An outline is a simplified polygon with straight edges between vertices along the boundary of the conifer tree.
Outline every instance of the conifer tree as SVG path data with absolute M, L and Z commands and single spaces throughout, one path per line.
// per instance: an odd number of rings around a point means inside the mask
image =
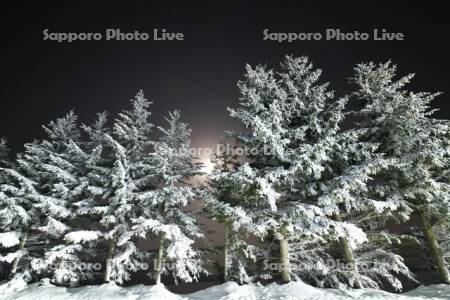
M 9 157 L 10 153 L 9 154 L 10 150 L 7 145 L 7 141 L 5 138 L 1 138 L 0 141 L 0 167 L 10 166 L 11 162 Z
M 81 246 L 70 245 L 65 242 L 65 235 L 76 229 L 74 209 L 74 203 L 80 199 L 80 180 L 84 174 L 83 162 L 84 158 L 84 153 L 79 146 L 81 136 L 77 122 L 79 118 L 71 111 L 63 117 L 51 122 L 44 127 L 48 138 L 38 143 L 27 145 L 23 158 L 17 162 L 23 170 L 27 169 L 26 173 L 36 181 L 40 196 L 34 204 L 41 216 L 42 224 L 38 229 L 39 239 L 44 241 L 49 247 L 42 256 L 36 258 L 32 261 L 33 271 L 38 277 L 48 277 L 52 283 L 63 285 L 73 285 L 82 280 L 84 273 L 80 266 L 80 261 L 77 254 L 82 250 Z
M 149 180 L 151 168 L 145 161 L 152 141 L 150 136 L 152 125 L 149 121 L 150 113 L 149 109 L 151 102 L 146 99 L 143 92 L 139 91 L 131 101 L 132 109 L 122 111 L 115 120 L 111 134 L 105 133 L 103 137 L 97 134 L 103 127 L 103 120 L 99 119 L 97 124 L 88 130 L 94 139 L 105 140 L 110 150 L 110 157 L 109 166 L 99 168 L 95 167 L 100 174 L 90 177 L 93 181 L 88 189 L 96 194 L 94 198 L 107 200 L 101 202 L 103 206 L 100 223 L 102 227 L 103 237 L 108 242 L 104 278 L 105 283 L 112 280 L 120 284 L 130 279 L 131 271 L 138 270 L 140 264 L 144 259 L 144 254 L 136 245 L 135 240 L 136 236 L 132 228 L 132 220 L 138 218 L 141 213 L 140 207 L 136 201 L 137 194 L 151 187 Z M 103 180 L 99 175 L 106 172 L 108 180 Z
M 76 167 L 67 160 L 69 148 L 72 142 L 79 138 L 79 133 L 77 127 L 77 116 L 72 112 L 65 116 L 44 126 L 48 139 L 25 144 L 25 152 L 17 157 L 16 166 L 9 168 L 3 168 L 2 172 L 8 176 L 8 183 L 2 186 L 5 207 L 13 216 L 9 215 L 5 220 L 10 222 L 9 227 L 13 226 L 20 231 L 20 240 L 18 253 L 24 254 L 15 258 L 11 268 L 11 275 L 14 275 L 21 264 L 22 274 L 28 281 L 34 277 L 40 278 L 49 276 L 56 280 L 55 276 L 58 272 L 60 261 L 54 264 L 48 260 L 55 246 L 63 239 L 64 235 L 69 229 L 71 213 L 70 207 L 71 195 L 70 187 L 76 187 L 76 175 L 72 173 Z M 39 243 L 45 250 L 31 252 L 27 249 L 36 247 L 29 245 L 29 241 L 33 243 Z
M 9 159 L 9 150 L 5 138 L 0 141 L 0 226 L 1 230 L 0 237 L 0 245 L 2 249 L 1 261 L 10 264 L 11 268 L 10 273 L 10 277 L 14 277 L 18 270 L 20 261 L 23 257 L 29 255 L 25 246 L 31 226 L 35 223 L 37 214 L 33 208 L 33 195 L 36 196 L 35 182 L 29 180 L 14 169 Z
M 357 269 L 353 252 L 357 245 L 366 241 L 366 236 L 360 228 L 343 220 L 342 215 L 358 211 L 370 210 L 382 205 L 381 211 L 391 209 L 390 204 L 374 202 L 364 195 L 372 175 L 389 164 L 376 152 L 376 144 L 358 141 L 359 131 L 340 131 L 340 125 L 344 118 L 344 110 L 347 99 L 334 99 L 333 92 L 328 90 L 328 84 L 319 83 L 321 71 L 313 69 L 307 58 L 303 57 L 297 58 L 287 56 L 282 66 L 281 72 L 276 73 L 263 67 L 252 68 L 248 66 L 245 80 L 239 83 L 242 96 L 239 109 L 230 109 L 231 115 L 243 123 L 248 131 L 235 137 L 246 147 L 253 150 L 246 158 L 247 162 L 228 174 L 242 187 L 241 205 L 251 217 L 254 223 L 254 232 L 278 240 L 279 261 L 281 265 L 281 279 L 287 283 L 296 272 L 289 272 L 289 261 L 293 254 L 290 250 L 290 242 L 307 244 L 320 242 L 325 243 L 338 242 L 341 254 L 347 263 L 353 266 L 345 279 L 345 284 L 357 287 L 362 287 L 361 277 Z
M 227 174 L 240 166 L 239 158 L 234 152 L 237 145 L 233 145 L 232 138 L 227 135 L 223 140 L 222 145 L 224 149 L 221 153 L 217 153 L 212 156 L 211 160 L 214 164 L 214 169 L 208 177 L 208 189 L 203 192 L 202 198 L 205 202 L 204 212 L 209 217 L 223 225 L 224 229 L 223 264 L 223 281 L 235 280 L 242 284 L 251 281 L 252 276 L 247 270 L 251 263 L 255 263 L 257 249 L 246 241 L 253 230 L 253 224 L 252 220 L 240 205 L 240 199 L 241 195 L 239 191 L 240 186 Z
M 186 207 L 199 196 L 199 190 L 188 181 L 200 173 L 200 164 L 196 163 L 193 154 L 189 151 L 190 145 L 190 130 L 187 124 L 181 121 L 180 111 L 173 111 L 167 119 L 168 128 L 158 127 L 163 136 L 154 144 L 154 151 L 149 158 L 156 163 L 156 189 L 143 192 L 136 197 L 140 207 L 147 207 L 142 216 L 134 220 L 134 231 L 143 238 L 153 236 L 158 242 L 158 251 L 155 261 L 153 277 L 157 284 L 161 283 L 161 275 L 166 274 L 171 274 L 175 281 L 181 280 L 187 282 L 197 280 L 200 274 L 206 272 L 202 265 L 201 253 L 193 247 L 196 238 L 203 238 L 203 233 L 191 211 Z
M 370 190 L 370 197 L 398 203 L 408 209 L 402 219 L 406 218 L 412 213 L 420 218 L 424 234 L 435 263 L 441 282 L 450 284 L 450 277 L 442 253 L 433 230 L 433 224 L 445 219 L 448 215 L 449 195 L 449 179 L 448 175 L 449 157 L 449 121 L 432 118 L 434 111 L 430 106 L 431 101 L 440 94 L 422 92 L 416 93 L 407 91 L 406 86 L 414 76 L 411 74 L 396 80 L 396 67 L 388 63 L 376 65 L 372 63 L 358 65 L 355 69 L 355 74 L 352 80 L 356 85 L 357 89 L 353 95 L 356 100 L 363 105 L 362 109 L 355 114 L 358 119 L 358 127 L 366 131 L 365 139 L 380 144 L 379 151 L 384 153 L 396 162 L 379 177 L 383 178 Z

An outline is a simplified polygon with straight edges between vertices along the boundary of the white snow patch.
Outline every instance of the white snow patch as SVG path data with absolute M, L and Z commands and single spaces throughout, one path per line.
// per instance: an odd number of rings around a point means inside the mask
M 22 278 L 16 277 L 11 280 L 7 282 L 3 282 L 0 286 L 0 298 L 4 299 L 3 298 L 7 295 L 10 295 L 17 291 L 19 291 L 28 288 L 26 283 Z
M 269 204 L 272 210 L 272 211 L 276 211 L 277 207 L 277 202 L 281 195 L 277 192 L 275 190 L 272 185 L 266 179 L 262 178 L 259 178 L 256 180 L 260 187 L 260 192 L 261 196 L 266 197 Z
M 131 300 L 145 299 L 160 300 L 275 300 L 304 300 L 308 299 L 321 300 L 332 299 L 339 300 L 360 299 L 377 300 L 381 299 L 406 300 L 433 299 L 437 300 L 450 299 L 450 285 L 440 285 L 422 286 L 413 291 L 403 294 L 395 294 L 371 289 L 351 290 L 346 293 L 333 289 L 323 289 L 314 287 L 299 281 L 283 285 L 279 285 L 275 283 L 264 286 L 256 284 L 239 285 L 233 281 L 190 294 L 178 295 L 168 291 L 164 285 L 148 286 L 140 285 L 124 288 L 111 283 L 98 286 L 89 286 L 74 288 L 55 287 L 47 284 L 41 285 L 36 283 L 26 286 L 20 280 L 13 283 L 13 281 L 0 285 L 0 298 L 6 300 L 20 299 L 25 300 L 63 300 L 67 299 L 82 300 L 97 300 L 101 299 L 116 300 L 122 299 Z
M 7 248 L 15 246 L 19 244 L 20 242 L 18 233 L 11 231 L 13 232 L 8 232 L 0 233 L 0 245 L 3 247 Z
M 20 299 L 27 300 L 96 300 L 104 299 L 113 300 L 134 300 L 143 299 L 180 300 L 184 298 L 170 292 L 162 285 L 149 286 L 139 285 L 127 288 L 120 287 L 113 283 L 109 284 L 105 284 L 98 286 L 89 286 L 74 288 L 68 288 L 45 285 L 40 286 L 39 284 L 35 283 L 20 291 L 15 293 L 4 294 L 1 298 L 4 300 Z
M 101 232 L 97 231 L 75 231 L 69 233 L 65 235 L 65 240 L 76 244 L 93 241 L 97 240 L 101 235 Z

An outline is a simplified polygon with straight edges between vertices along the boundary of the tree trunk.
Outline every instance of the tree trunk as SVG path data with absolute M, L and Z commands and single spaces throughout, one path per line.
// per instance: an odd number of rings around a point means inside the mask
M 343 252 L 343 255 L 347 264 L 350 264 L 350 266 L 352 270 L 355 275 L 355 278 L 354 287 L 358 289 L 362 288 L 362 284 L 360 279 L 359 276 L 359 272 L 356 264 L 354 258 L 353 252 L 351 248 L 350 247 L 348 240 L 344 237 L 340 237 L 339 239 L 339 243 L 341 248 Z
M 17 271 L 18 266 L 20 261 L 20 257 L 17 257 L 13 262 L 11 266 L 10 276 L 13 277 Z M 21 240 L 19 244 L 19 250 L 22 250 L 25 246 L 27 241 L 28 235 L 28 231 L 25 231 L 22 236 Z
M 350 246 L 348 239 L 345 237 L 340 237 L 339 239 L 339 243 L 342 253 L 347 264 L 350 264 L 350 266 L 355 276 L 355 280 L 354 285 L 355 288 L 360 289 L 363 287 L 360 278 L 359 273 L 354 257 L 353 251 Z M 338 213 L 335 217 L 335 220 L 339 222 L 343 222 L 341 217 Z
M 104 282 L 107 283 L 110 281 L 111 272 L 112 268 L 112 259 L 114 254 L 116 241 L 114 240 L 116 239 L 111 239 L 109 242 L 108 252 L 106 261 L 106 265 L 104 275 Z
M 157 258 L 154 269 L 154 277 L 157 285 L 160 284 L 161 284 L 161 278 L 163 259 L 164 251 L 164 247 L 163 243 L 164 241 L 162 237 L 161 238 L 158 253 Z
M 441 283 L 450 284 L 450 276 L 443 257 L 440 247 L 436 239 L 430 222 L 430 218 L 427 213 L 421 212 L 420 215 L 424 234 L 426 238 L 431 251 L 431 253 L 435 262 L 437 270 Z
M 280 252 L 281 275 L 282 280 L 285 284 L 286 283 L 290 282 L 289 265 L 289 250 L 288 239 L 287 235 L 283 235 L 282 239 L 279 240 Z
M 224 224 L 224 264 L 223 277 L 223 281 L 226 282 L 228 281 L 229 271 L 229 225 L 226 221 Z

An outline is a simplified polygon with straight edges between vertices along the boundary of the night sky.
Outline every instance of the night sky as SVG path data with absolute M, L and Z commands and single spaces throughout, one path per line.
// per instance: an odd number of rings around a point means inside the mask
M 217 141 L 224 130 L 240 128 L 235 120 L 228 117 L 226 106 L 237 106 L 239 94 L 235 83 L 243 76 L 245 63 L 255 64 L 264 63 L 276 68 L 285 54 L 308 55 L 317 66 L 324 69 L 323 79 L 331 82 L 339 97 L 351 91 L 347 81 L 355 64 L 364 61 L 383 62 L 390 59 L 399 66 L 400 74 L 413 72 L 417 75 L 411 87 L 417 91 L 441 91 L 445 93 L 433 104 L 441 109 L 436 116 L 449 118 L 450 24 L 445 2 L 422 1 L 420 5 L 402 1 L 360 3 L 347 1 L 332 5 L 318 1 L 274 1 L 262 3 L 243 1 L 221 5 L 207 4 L 197 1 L 181 4 L 174 2 L 142 1 L 137 4 L 133 1 L 84 3 L 76 1 L 78 5 L 34 3 L 16 2 L 15 7 L 7 7 L 1 2 L 1 41 L 2 45 L 1 68 L 0 136 L 7 137 L 14 152 L 21 151 L 23 143 L 45 136 L 40 126 L 74 109 L 82 122 L 90 123 L 97 112 L 108 110 L 112 115 L 129 106 L 129 99 L 141 88 L 154 103 L 152 110 L 154 123 L 160 125 L 167 111 L 179 108 L 194 130 L 193 141 L 196 146 L 210 146 Z M 372 32 L 374 28 L 385 28 L 391 32 L 403 32 L 405 41 L 301 41 L 279 43 L 275 41 L 264 41 L 262 31 L 267 28 L 272 32 L 322 32 L 328 28 L 339 28 L 347 32 Z M 104 32 L 106 28 L 118 28 L 124 32 L 134 31 L 151 32 L 155 28 L 184 33 L 185 41 L 76 41 L 72 43 L 43 40 L 42 31 L 47 28 L 52 32 Z

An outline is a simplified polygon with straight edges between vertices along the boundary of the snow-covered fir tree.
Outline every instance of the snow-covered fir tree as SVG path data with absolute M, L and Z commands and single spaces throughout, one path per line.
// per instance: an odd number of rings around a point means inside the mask
M 92 125 L 81 125 L 86 137 L 81 143 L 81 147 L 76 148 L 77 156 L 81 164 L 81 169 L 85 171 L 80 175 L 77 189 L 78 193 L 77 201 L 73 203 L 73 217 L 76 221 L 76 228 L 74 225 L 71 231 L 66 234 L 64 239 L 68 247 L 67 250 L 74 249 L 78 250 L 75 259 L 83 258 L 84 262 L 89 261 L 100 261 L 105 263 L 102 266 L 102 271 L 106 274 L 105 270 L 107 265 L 106 256 L 108 252 L 109 240 L 105 236 L 107 232 L 101 222 L 103 216 L 108 210 L 109 200 L 108 196 L 111 189 L 111 174 L 113 166 L 114 152 L 111 145 L 110 130 L 106 125 L 108 121 L 107 112 L 97 114 L 96 119 Z M 93 275 L 92 268 L 87 268 L 87 272 L 82 273 L 84 279 L 90 279 Z M 111 272 L 110 264 L 106 272 Z M 118 277 L 118 282 L 122 282 L 122 277 Z M 72 265 L 77 265 L 74 261 Z
M 434 260 L 441 282 L 450 284 L 450 276 L 443 257 L 433 229 L 434 224 L 446 219 L 448 215 L 450 197 L 449 174 L 449 120 L 441 120 L 433 118 L 430 103 L 438 94 L 422 92 L 416 93 L 408 91 L 405 87 L 413 77 L 412 74 L 396 79 L 396 67 L 388 63 L 376 65 L 372 63 L 357 65 L 353 81 L 358 88 L 353 97 L 365 106 L 355 114 L 358 118 L 357 126 L 367 132 L 365 139 L 380 144 L 379 150 L 396 162 L 382 174 L 381 179 L 370 190 L 370 196 L 375 199 L 382 199 L 386 201 L 399 203 L 408 208 L 410 213 L 419 217 L 421 221 L 425 237 Z
M 230 109 L 232 116 L 239 119 L 249 131 L 236 137 L 239 142 L 248 149 L 253 149 L 247 157 L 247 163 L 224 175 L 233 178 L 240 186 L 241 197 L 240 204 L 254 221 L 254 234 L 278 241 L 279 261 L 281 265 L 281 279 L 286 282 L 297 273 L 289 271 L 289 258 L 296 259 L 296 253 L 290 250 L 289 242 L 308 244 L 337 242 L 340 254 L 352 268 L 343 279 L 339 277 L 336 281 L 344 285 L 359 287 L 364 286 L 356 265 L 353 250 L 368 239 L 361 229 L 343 219 L 342 215 L 352 212 L 379 209 L 379 214 L 391 208 L 390 204 L 374 202 L 364 196 L 371 175 L 386 167 L 388 162 L 375 152 L 376 148 L 375 144 L 358 141 L 359 131 L 340 132 L 339 124 L 343 121 L 346 98 L 335 100 L 332 91 L 328 91 L 328 85 L 319 83 L 321 71 L 315 70 L 305 57 L 296 58 L 287 56 L 280 73 L 261 67 L 252 68 L 248 66 L 245 80 L 239 84 L 242 95 L 239 109 Z
M 144 254 L 136 246 L 133 240 L 134 235 L 132 230 L 131 223 L 133 219 L 138 217 L 134 199 L 136 190 L 135 184 L 131 175 L 131 168 L 130 163 L 126 154 L 126 149 L 111 138 L 114 158 L 109 180 L 110 187 L 107 192 L 108 196 L 108 202 L 101 220 L 101 224 L 108 231 L 103 234 L 109 243 L 108 248 L 104 278 L 106 282 L 112 280 L 120 284 L 130 279 L 131 273 L 139 269 L 139 263 L 143 261 Z
M 188 181 L 194 176 L 200 174 L 201 165 L 195 162 L 195 157 L 190 151 L 190 130 L 187 124 L 181 121 L 180 111 L 173 111 L 167 119 L 168 128 L 157 127 L 162 131 L 162 137 L 153 145 L 154 150 L 148 158 L 156 164 L 156 176 L 155 189 L 142 192 L 136 197 L 139 207 L 148 209 L 142 209 L 143 214 L 134 220 L 134 231 L 144 239 L 151 237 L 158 242 L 158 252 L 155 258 L 153 277 L 157 284 L 161 283 L 161 276 L 165 274 L 172 275 L 175 281 L 181 280 L 185 282 L 190 282 L 199 278 L 200 274 L 206 272 L 203 266 L 201 254 L 193 245 L 196 238 L 202 238 L 203 234 L 191 210 L 188 206 L 199 196 L 199 190 Z
M 25 246 L 32 226 L 36 221 L 37 214 L 33 208 L 33 196 L 38 195 L 35 187 L 35 183 L 29 180 L 14 169 L 9 159 L 9 150 L 6 144 L 6 140 L 2 139 L 0 143 L 0 241 L 1 261 L 10 265 L 10 277 L 14 277 L 18 270 L 20 261 L 24 257 L 28 256 L 28 252 Z
M 44 126 L 48 138 L 39 143 L 27 146 L 23 158 L 17 162 L 23 169 L 29 168 L 27 172 L 38 183 L 39 198 L 35 205 L 41 216 L 43 224 L 37 229 L 41 233 L 39 238 L 45 241 L 49 248 L 43 253 L 42 257 L 37 258 L 32 261 L 32 268 L 38 277 L 48 277 L 52 283 L 66 285 L 76 284 L 85 279 L 85 273 L 81 266 L 78 254 L 83 248 L 78 245 L 72 245 L 65 239 L 65 235 L 78 227 L 77 223 L 74 204 L 81 197 L 80 180 L 85 173 L 84 164 L 85 156 L 79 145 L 81 136 L 77 122 L 77 116 L 72 112 L 63 117 Z
M 11 165 L 11 162 L 9 157 L 9 153 L 10 151 L 7 145 L 7 141 L 5 138 L 1 138 L 0 141 L 0 167 L 3 168 L 7 167 Z M 6 178 L 0 175 L 0 184 L 4 184 L 6 182 Z
M 10 272 L 14 274 L 19 267 L 27 280 L 49 277 L 56 283 L 63 283 L 65 276 L 65 271 L 61 264 L 64 258 L 61 254 L 57 260 L 53 259 L 58 247 L 64 236 L 70 227 L 71 213 L 70 207 L 73 196 L 72 189 L 77 186 L 76 166 L 68 159 L 72 142 L 79 138 L 76 115 L 72 112 L 44 127 L 47 134 L 47 139 L 26 144 L 24 153 L 18 156 L 15 168 L 1 169 L 8 179 L 7 184 L 2 186 L 5 208 L 17 216 L 9 216 L 4 219 L 21 232 L 21 240 L 19 246 L 19 252 L 24 255 L 15 259 Z
M 3 181 L 0 186 L 0 211 L 1 215 L 0 222 L 1 227 L 0 240 L 2 251 L 1 261 L 10 264 L 10 277 L 14 277 L 20 270 L 20 276 L 27 280 L 31 280 L 30 267 L 29 265 L 31 257 L 27 243 L 32 230 L 36 224 L 39 224 L 39 215 L 34 206 L 34 201 L 39 198 L 39 194 L 36 189 L 36 183 L 30 180 L 15 170 L 11 169 L 1 168 L 0 173 Z
M 293 176 L 292 193 L 306 203 L 317 205 L 328 219 L 336 222 L 327 237 L 318 242 L 315 248 L 320 249 L 325 242 L 328 257 L 332 252 L 334 259 L 339 258 L 350 266 L 349 270 L 332 269 L 325 272 L 321 285 L 328 280 L 328 285 L 339 287 L 351 286 L 380 288 L 379 283 L 385 280 L 396 288 L 401 288 L 400 282 L 395 276 L 404 275 L 411 278 L 412 276 L 400 257 L 389 251 L 374 251 L 380 238 L 371 233 L 373 224 L 369 222 L 363 224 L 352 219 L 355 214 L 369 220 L 402 213 L 404 208 L 393 200 L 375 201 L 367 195 L 368 186 L 373 182 L 372 177 L 392 164 L 377 152 L 377 144 L 369 141 L 361 141 L 359 137 L 365 132 L 358 129 L 341 130 L 340 127 L 344 119 L 344 109 L 347 99 L 333 100 L 333 92 L 326 92 L 327 84 L 317 85 L 321 71 L 312 69 L 312 65 L 304 58 L 296 59 L 288 58 L 284 64 L 285 74 L 280 75 L 285 79 L 283 83 L 289 98 L 293 99 L 294 111 L 289 127 L 290 153 L 294 154 L 290 159 L 293 163 L 289 176 Z M 372 256 L 379 258 L 378 264 L 390 265 L 392 269 L 377 270 L 377 264 L 367 264 L 367 257 Z M 301 252 L 294 251 L 294 257 Z M 299 110 L 295 109 L 296 104 L 300 106 Z
M 149 109 L 151 102 L 145 98 L 144 94 L 141 90 L 131 101 L 132 108 L 121 112 L 114 122 L 113 129 L 110 134 L 105 131 L 103 135 L 105 118 L 100 115 L 97 123 L 90 127 L 85 127 L 90 136 L 91 143 L 95 143 L 95 139 L 106 147 L 94 148 L 94 155 L 89 167 L 93 172 L 89 176 L 89 185 L 86 189 L 91 193 L 82 206 L 86 213 L 99 214 L 101 227 L 102 237 L 108 244 L 106 248 L 104 278 L 105 282 L 113 281 L 120 284 L 131 278 L 131 272 L 139 270 L 141 263 L 145 261 L 145 254 L 136 245 L 136 236 L 132 228 L 132 220 L 138 218 L 141 213 L 141 208 L 136 201 L 136 194 L 152 187 L 149 178 L 152 168 L 147 164 L 146 159 L 152 141 L 150 136 L 153 125 L 149 122 L 150 113 Z
M 108 138 L 111 134 L 111 130 L 107 125 L 108 120 L 107 113 L 103 112 L 98 114 L 96 119 L 93 124 L 89 125 L 82 124 L 82 131 L 86 134 L 86 138 L 83 142 L 83 148 L 88 155 L 85 157 L 84 166 L 86 172 L 86 176 L 80 180 L 80 187 L 84 194 L 80 201 L 75 204 L 77 208 L 76 212 L 78 216 L 88 218 L 92 222 L 92 226 L 98 225 L 98 220 L 106 208 L 106 200 L 102 197 L 107 194 L 107 190 L 109 185 L 109 176 L 112 167 L 113 153 L 109 143 L 110 139 Z
M 11 166 L 12 166 L 12 164 L 9 156 L 10 154 L 10 150 L 7 144 L 7 140 L 4 138 L 0 138 L 0 168 L 7 168 Z M 5 176 L 1 175 L 0 176 L 0 184 L 3 184 L 7 182 L 7 178 Z
M 10 166 L 11 163 L 9 155 L 10 155 L 10 151 L 7 144 L 7 140 L 5 138 L 1 138 L 0 141 L 0 167 Z
M 82 131 L 88 136 L 82 142 L 83 147 L 87 152 L 92 151 L 97 148 L 104 147 L 106 143 L 106 134 L 111 135 L 111 129 L 107 126 L 108 120 L 108 114 L 105 110 L 104 112 L 98 113 L 96 118 L 91 125 L 81 124 Z

